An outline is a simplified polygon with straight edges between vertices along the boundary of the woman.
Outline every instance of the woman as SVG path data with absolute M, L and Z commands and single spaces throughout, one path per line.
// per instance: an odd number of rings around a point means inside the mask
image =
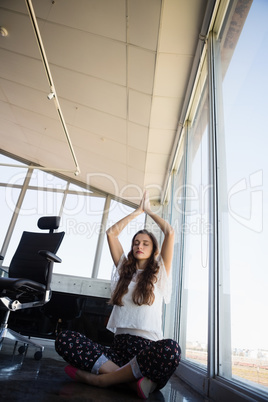
M 169 339 L 163 339 L 162 328 L 162 302 L 170 296 L 168 277 L 170 273 L 173 253 L 174 239 L 174 232 L 172 227 L 163 219 L 151 211 L 150 203 L 147 192 L 145 192 L 138 208 L 133 212 L 116 223 L 107 230 L 107 237 L 112 258 L 116 268 L 112 278 L 112 294 L 110 303 L 114 305 L 107 327 L 115 334 L 113 344 L 110 348 L 93 342 L 82 335 L 73 331 L 64 331 L 57 337 L 55 346 L 57 351 L 70 365 L 65 368 L 66 373 L 75 380 L 99 387 L 106 387 L 126 383 L 135 390 L 142 399 L 147 399 L 150 393 L 163 387 L 174 372 L 180 361 L 180 348 L 176 341 Z M 165 234 L 160 254 L 155 236 L 145 230 L 140 231 L 133 237 L 131 250 L 126 258 L 118 237 L 124 228 L 136 217 L 144 212 L 149 215 Z

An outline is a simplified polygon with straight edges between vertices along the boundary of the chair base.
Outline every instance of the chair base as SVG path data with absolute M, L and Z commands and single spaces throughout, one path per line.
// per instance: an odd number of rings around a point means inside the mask
M 33 346 L 39 349 L 41 349 L 40 350 L 36 352 L 34 356 L 35 360 L 41 360 L 44 349 L 44 346 L 41 345 L 18 333 L 8 328 L 5 327 L 0 329 L 0 350 L 4 339 L 5 338 L 16 341 L 17 342 L 23 342 L 24 346 L 22 346 L 18 349 L 20 354 L 23 354 L 27 348 L 26 347 L 25 345 Z

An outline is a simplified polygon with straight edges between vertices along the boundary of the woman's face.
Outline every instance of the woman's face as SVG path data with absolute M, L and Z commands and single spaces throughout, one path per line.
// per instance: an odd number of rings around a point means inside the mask
M 153 249 L 153 243 L 149 235 L 140 233 L 141 234 L 136 235 L 136 236 L 133 243 L 133 249 L 132 247 L 134 257 L 138 260 L 142 260 L 147 259 L 151 256 Z

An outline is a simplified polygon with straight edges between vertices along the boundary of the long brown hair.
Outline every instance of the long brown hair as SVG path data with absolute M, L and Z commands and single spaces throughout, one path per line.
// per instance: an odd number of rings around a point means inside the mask
M 120 276 L 115 289 L 108 304 L 123 306 L 122 298 L 127 293 L 129 284 L 137 269 L 136 266 L 136 259 L 133 254 L 133 247 L 135 239 L 138 234 L 146 234 L 151 238 L 153 245 L 153 249 L 145 267 L 139 275 L 133 294 L 133 302 L 138 305 L 152 305 L 155 299 L 154 292 L 154 285 L 157 280 L 157 274 L 159 270 L 159 265 L 155 258 L 159 252 L 157 240 L 153 234 L 145 229 L 144 229 L 137 232 L 132 239 L 131 250 L 119 270 L 119 274 Z

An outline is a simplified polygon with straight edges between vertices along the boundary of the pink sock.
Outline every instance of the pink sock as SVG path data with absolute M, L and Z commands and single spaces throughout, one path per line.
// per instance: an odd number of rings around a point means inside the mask
M 138 380 L 137 385 L 137 392 L 138 396 L 142 399 L 146 399 L 148 398 L 150 393 L 154 391 L 156 388 L 157 384 L 153 382 L 149 379 L 145 377 L 142 377 Z
M 64 370 L 65 372 L 70 378 L 75 379 L 76 373 L 78 369 L 70 365 L 69 365 L 67 366 L 66 366 Z

